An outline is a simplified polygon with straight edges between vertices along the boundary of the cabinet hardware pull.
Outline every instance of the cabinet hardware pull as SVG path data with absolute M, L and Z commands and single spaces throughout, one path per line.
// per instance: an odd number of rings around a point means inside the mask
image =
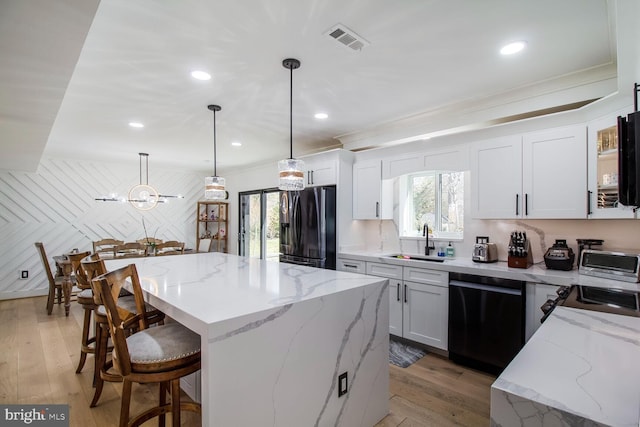
M 525 216 L 528 216 L 528 193 L 525 193 Z
M 377 219 L 379 216 L 379 202 L 376 202 L 376 206 L 375 215 Z
M 516 194 L 516 208 L 515 215 L 518 216 L 519 214 L 519 194 Z
M 357 265 L 349 264 L 344 264 L 344 267 L 352 268 L 357 269 Z
M 312 169 L 311 174 L 311 184 L 314 184 L 314 172 Z
M 400 301 L 400 283 L 397 283 L 397 301 Z
M 407 297 L 407 286 L 405 283 L 404 288 L 404 302 L 406 303 L 408 302 Z
M 593 213 L 591 209 L 591 199 L 592 191 L 587 190 L 587 214 L 590 215 Z

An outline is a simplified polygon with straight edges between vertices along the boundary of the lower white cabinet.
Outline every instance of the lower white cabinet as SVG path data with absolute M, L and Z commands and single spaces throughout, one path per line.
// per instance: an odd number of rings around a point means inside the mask
M 365 262 L 360 260 L 355 260 L 343 258 L 338 258 L 337 261 L 336 270 L 362 274 L 366 274 Z
M 526 292 L 526 314 L 525 337 L 527 341 L 535 332 L 539 328 L 541 319 L 544 313 L 541 310 L 541 306 L 549 299 L 554 299 L 558 296 L 556 291 L 561 286 L 538 283 L 527 283 Z
M 366 274 L 389 278 L 389 328 L 390 334 L 402 337 L 440 349 L 447 350 L 448 336 L 448 272 L 371 262 L 366 262 Z

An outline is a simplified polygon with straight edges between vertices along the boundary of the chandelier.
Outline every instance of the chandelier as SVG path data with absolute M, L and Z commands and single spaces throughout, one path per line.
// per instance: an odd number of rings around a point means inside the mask
M 128 193 L 128 197 L 120 197 L 117 193 L 113 193 L 108 196 L 103 196 L 94 199 L 97 201 L 111 201 L 124 203 L 128 202 L 136 209 L 144 211 L 152 209 L 160 203 L 167 203 L 169 198 L 183 198 L 183 195 L 167 195 L 159 194 L 157 190 L 148 184 L 148 153 L 139 153 L 139 171 L 140 177 L 139 184 L 132 187 Z M 143 157 L 144 159 L 144 175 L 143 172 Z
M 208 200 L 223 200 L 227 198 L 228 194 L 225 190 L 225 179 L 221 177 L 217 176 L 216 161 L 216 112 L 221 111 L 221 107 L 218 105 L 207 105 L 209 110 L 213 111 L 214 134 L 213 155 L 213 161 L 214 171 L 213 176 L 205 177 L 205 189 L 204 198 Z

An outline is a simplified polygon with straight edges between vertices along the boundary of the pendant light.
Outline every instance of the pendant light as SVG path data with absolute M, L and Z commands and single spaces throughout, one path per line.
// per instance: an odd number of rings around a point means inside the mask
M 183 198 L 183 195 L 163 195 L 158 193 L 156 189 L 148 184 L 148 171 L 149 153 L 139 153 L 139 184 L 132 187 L 129 191 L 128 198 L 120 197 L 115 193 L 108 196 L 104 196 L 94 199 L 98 201 L 120 202 L 124 203 L 129 202 L 134 208 L 145 211 L 155 208 L 158 203 L 167 203 L 169 198 Z M 144 174 L 143 171 L 143 158 L 144 160 Z M 143 183 L 143 174 L 145 178 Z
M 228 193 L 225 190 L 225 179 L 221 177 L 217 176 L 216 161 L 216 112 L 221 111 L 221 107 L 218 105 L 207 105 L 209 110 L 213 111 L 214 121 L 214 130 L 213 159 L 214 171 L 213 176 L 205 177 L 205 189 L 204 198 L 208 200 L 222 200 L 226 199 Z
M 289 58 L 282 61 L 283 66 L 290 70 L 290 158 L 278 161 L 279 179 L 279 184 L 278 188 L 281 190 L 300 190 L 304 189 L 304 162 L 293 158 L 293 152 L 292 147 L 293 143 L 292 118 L 293 79 L 293 70 L 300 67 L 300 60 Z

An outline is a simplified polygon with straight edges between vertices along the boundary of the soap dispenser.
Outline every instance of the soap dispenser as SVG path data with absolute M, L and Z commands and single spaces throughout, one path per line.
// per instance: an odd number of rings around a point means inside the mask
M 450 241 L 446 249 L 446 256 L 449 257 L 454 257 L 455 252 L 454 248 L 451 243 Z

